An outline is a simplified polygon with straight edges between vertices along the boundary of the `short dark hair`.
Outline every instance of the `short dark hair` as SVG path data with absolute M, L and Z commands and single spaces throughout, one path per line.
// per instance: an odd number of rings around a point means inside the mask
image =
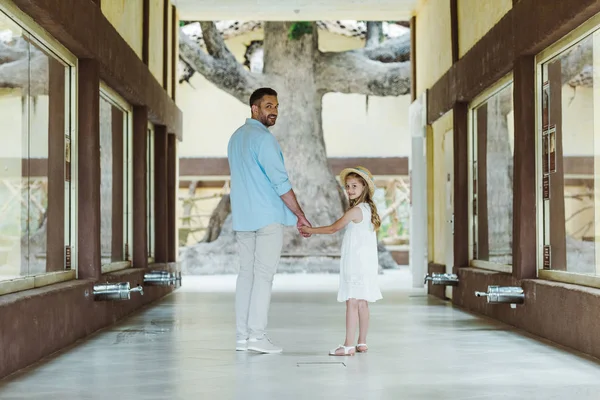
M 258 89 L 254 91 L 250 97 L 249 104 L 251 108 L 254 105 L 258 105 L 260 101 L 263 97 L 268 95 L 277 97 L 278 95 L 277 93 L 273 88 L 264 87 Z

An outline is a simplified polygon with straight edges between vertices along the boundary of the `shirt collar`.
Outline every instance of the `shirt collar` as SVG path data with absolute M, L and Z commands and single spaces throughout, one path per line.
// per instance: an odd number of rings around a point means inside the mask
M 251 125 L 256 125 L 268 130 L 266 126 L 259 121 L 255 119 L 251 118 L 247 118 L 246 120 L 246 124 Z

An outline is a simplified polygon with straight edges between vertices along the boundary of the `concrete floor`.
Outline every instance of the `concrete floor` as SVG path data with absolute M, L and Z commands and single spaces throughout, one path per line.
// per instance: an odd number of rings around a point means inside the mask
M 184 277 L 184 287 L 155 305 L 67 350 L 0 382 L 0 399 L 212 399 L 369 399 L 598 399 L 600 395 L 600 364 L 526 336 L 506 326 L 465 313 L 410 287 L 410 275 L 405 269 L 380 276 L 384 300 L 372 306 L 370 345 L 370 353 L 343 358 L 329 357 L 326 352 L 344 339 L 344 306 L 335 302 L 337 275 L 277 275 L 271 310 L 270 329 L 272 340 L 284 347 L 283 355 L 261 355 L 234 351 L 233 276 L 207 277 Z

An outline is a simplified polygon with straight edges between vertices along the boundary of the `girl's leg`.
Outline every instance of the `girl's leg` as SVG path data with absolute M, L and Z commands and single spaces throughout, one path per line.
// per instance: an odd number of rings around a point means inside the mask
M 356 299 L 350 299 L 346 301 L 347 310 L 346 308 L 346 337 L 344 345 L 347 347 L 354 346 L 354 342 L 356 333 L 356 329 L 358 324 L 358 303 Z M 343 354 L 344 350 L 340 348 L 336 352 L 336 354 Z
M 370 314 L 367 300 L 358 300 L 358 306 L 359 328 L 359 333 L 358 344 L 367 344 L 367 336 L 369 324 Z M 361 347 L 357 349 L 360 351 L 367 351 L 366 345 L 365 347 Z

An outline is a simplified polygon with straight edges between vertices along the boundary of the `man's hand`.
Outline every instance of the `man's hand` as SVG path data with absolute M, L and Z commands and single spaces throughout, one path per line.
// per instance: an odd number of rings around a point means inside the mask
M 303 226 L 313 227 L 312 226 L 308 220 L 303 216 L 299 216 L 298 218 L 297 227 L 299 232 L 303 237 L 307 238 L 311 236 L 311 234 L 305 233 L 300 229 Z

